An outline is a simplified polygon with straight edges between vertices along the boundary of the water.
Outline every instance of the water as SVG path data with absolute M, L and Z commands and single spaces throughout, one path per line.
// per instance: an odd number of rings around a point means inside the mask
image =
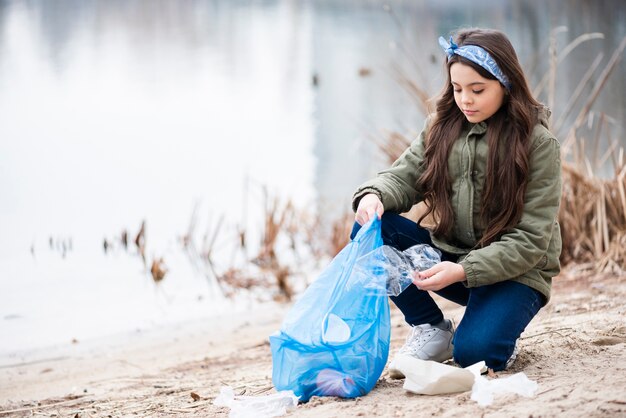
M 219 268 L 226 268 L 231 257 L 230 240 L 237 228 L 247 228 L 252 242 L 259 237 L 263 186 L 282 198 L 291 198 L 298 207 L 331 218 L 349 209 L 350 196 L 355 187 L 387 164 L 370 139 L 393 129 L 412 136 L 420 130 L 425 115 L 393 76 L 400 70 L 431 95 L 440 90 L 442 54 L 435 39 L 462 25 L 490 26 L 506 30 L 535 85 L 547 69 L 547 61 L 535 59 L 546 51 L 549 29 L 564 24 L 570 29 L 557 36 L 561 47 L 584 32 L 603 32 L 606 39 L 587 42 L 563 62 L 554 99 L 562 109 L 597 53 L 604 53 L 604 64 L 626 34 L 624 6 L 618 1 L 522 1 L 504 5 L 499 2 L 391 1 L 388 12 L 379 1 L 190 1 L 183 4 L 161 1 L 75 1 L 4 1 L 0 6 L 0 355 L 11 355 L 28 349 L 150 327 L 247 307 L 249 301 L 226 301 L 191 265 L 181 250 L 180 238 L 187 230 L 194 206 L 198 207 L 198 236 L 222 216 L 224 224 L 215 256 Z M 164 256 L 170 271 L 159 287 L 155 287 L 139 258 L 117 250 L 113 255 L 102 253 L 103 238 L 114 240 L 125 228 L 134 235 L 144 219 L 147 226 L 148 258 Z M 596 120 L 601 111 L 609 114 L 606 130 L 624 146 L 624 68 L 623 57 L 594 106 Z M 72 246 L 63 259 L 56 242 Z
M 0 232 L 0 356 L 48 344 L 61 344 L 116 332 L 131 331 L 215 313 L 249 308 L 249 301 L 225 301 L 203 275 L 195 271 L 180 247 L 180 237 L 187 231 L 194 205 L 198 205 L 198 241 L 206 229 L 225 216 L 214 256 L 220 270 L 230 259 L 229 239 L 237 227 L 246 227 L 252 240 L 260 234 L 261 185 L 301 206 L 313 200 L 313 92 L 310 86 L 310 34 L 306 17 L 299 18 L 299 36 L 293 38 L 294 10 L 287 4 L 251 7 L 198 2 L 180 8 L 171 3 L 135 2 L 4 2 L 0 20 Z M 138 257 L 120 250 L 104 255 L 103 239 L 113 240 L 126 228 L 133 238 L 145 219 L 148 263 L 153 257 L 164 257 L 170 272 L 157 288 Z M 63 259 L 58 242 L 72 248 Z

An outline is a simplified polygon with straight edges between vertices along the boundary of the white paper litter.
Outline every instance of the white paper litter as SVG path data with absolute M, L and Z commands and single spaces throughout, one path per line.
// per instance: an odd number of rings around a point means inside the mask
M 214 401 L 214 405 L 230 408 L 229 418 L 267 418 L 281 416 L 286 414 L 288 409 L 296 407 L 299 399 L 295 396 L 293 391 L 282 391 L 274 394 L 262 396 L 236 396 L 232 388 L 227 386 L 221 388 L 220 393 Z
M 460 368 L 431 361 L 421 360 L 409 355 L 397 355 L 390 366 L 395 368 L 402 372 L 406 377 L 403 388 L 411 393 L 431 395 L 463 392 L 472 390 L 471 399 L 475 401 L 482 406 L 490 405 L 493 401 L 495 395 L 511 393 L 529 397 L 534 396 L 538 388 L 538 384 L 530 379 L 522 372 L 510 376 L 493 379 L 488 379 L 480 375 L 487 369 L 484 360 L 466 368 Z
M 486 370 L 484 361 L 477 363 L 466 368 L 460 368 L 447 365 L 432 361 L 421 360 L 409 355 L 397 355 L 394 360 L 392 366 L 402 372 L 406 377 L 403 388 L 411 393 L 431 395 L 463 392 L 471 390 L 476 377 L 484 370 Z
M 500 394 L 513 393 L 527 397 L 533 397 L 539 385 L 534 381 L 531 380 L 522 372 L 513 375 L 496 379 L 488 379 L 482 376 L 477 376 L 472 389 L 471 399 L 476 401 L 480 406 L 488 406 L 494 401 L 494 395 Z

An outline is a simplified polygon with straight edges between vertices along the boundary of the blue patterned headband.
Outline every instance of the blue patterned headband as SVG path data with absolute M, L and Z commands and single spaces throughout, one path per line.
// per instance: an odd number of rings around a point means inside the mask
M 504 85 L 508 91 L 511 89 L 511 85 L 507 78 L 499 67 L 496 62 L 487 51 L 480 47 L 475 45 L 465 45 L 460 47 L 453 42 L 453 38 L 451 36 L 449 45 L 443 37 L 439 37 L 439 43 L 447 54 L 448 60 L 455 54 L 467 59 L 475 63 L 485 69 Z

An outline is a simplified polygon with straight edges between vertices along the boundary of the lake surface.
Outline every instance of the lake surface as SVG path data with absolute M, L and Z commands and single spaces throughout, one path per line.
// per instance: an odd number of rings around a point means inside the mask
M 585 42 L 560 63 L 554 98 L 555 113 L 559 115 L 594 59 L 603 53 L 599 73 L 626 34 L 626 12 L 622 1 L 519 1 L 504 5 L 500 2 L 428 1 L 253 1 L 74 1 L 5 1 L 0 4 L 0 342 L 0 355 L 11 356 L 29 349 L 211 315 L 224 310 L 246 309 L 249 301 L 229 301 L 217 295 L 181 252 L 180 237 L 187 232 L 194 207 L 198 208 L 198 234 L 223 217 L 222 237 L 215 258 L 225 267 L 237 228 L 246 228 L 253 243 L 260 235 L 264 188 L 283 199 L 292 199 L 297 207 L 331 220 L 348 210 L 353 189 L 387 164 L 372 140 L 394 130 L 412 137 L 422 126 L 424 113 L 397 80 L 402 73 L 431 95 L 440 90 L 442 57 L 436 39 L 461 26 L 486 26 L 506 30 L 535 86 L 548 69 L 547 54 L 550 29 L 565 26 L 556 36 L 560 50 L 582 33 L 603 32 L 603 38 Z M 626 68 L 622 57 L 594 106 L 588 136 L 593 137 L 601 113 L 606 113 L 605 131 L 624 146 Z M 145 219 L 148 257 L 164 256 L 170 271 L 160 287 L 155 287 L 139 258 L 120 251 L 103 254 L 103 239 L 113 240 L 125 229 L 134 235 Z M 593 86 L 589 83 L 580 96 L 587 97 Z M 576 115 L 576 107 L 564 125 Z

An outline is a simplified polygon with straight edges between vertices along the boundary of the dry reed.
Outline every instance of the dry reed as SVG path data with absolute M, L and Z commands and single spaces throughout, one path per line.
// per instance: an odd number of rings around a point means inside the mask
M 291 199 L 284 203 L 280 201 L 278 197 L 270 197 L 266 189 L 264 187 L 264 228 L 262 237 L 261 246 L 259 253 L 252 261 L 263 270 L 274 275 L 281 296 L 290 301 L 294 293 L 292 287 L 289 283 L 290 268 L 279 260 L 277 253 L 277 247 L 279 236 L 285 231 L 289 230 L 290 221 L 293 217 L 295 211 Z
M 303 265 L 311 265 L 302 258 L 312 255 L 316 260 L 324 258 L 325 252 L 320 250 L 319 218 L 310 216 L 302 210 L 297 210 L 290 199 L 283 200 L 269 193 L 266 187 L 260 186 L 262 203 L 262 216 L 263 222 L 259 243 L 249 243 L 250 238 L 257 234 L 250 234 L 246 227 L 241 225 L 236 226 L 234 231 L 225 230 L 223 215 L 215 224 L 209 221 L 200 250 L 195 238 L 198 221 L 198 203 L 194 207 L 187 232 L 179 238 L 183 249 L 195 270 L 206 277 L 211 288 L 216 285 L 222 295 L 229 297 L 237 294 L 242 289 L 254 292 L 260 289 L 276 289 L 275 300 L 290 301 L 300 283 L 293 282 L 295 275 L 303 273 L 298 270 Z M 230 263 L 221 256 L 221 263 L 214 263 L 214 250 L 218 248 L 232 248 L 234 252 Z M 248 257 L 248 250 L 253 250 L 259 248 L 252 257 Z M 260 297 L 265 298 L 268 292 L 261 292 Z M 236 260 L 236 255 L 243 255 L 243 259 Z M 218 235 L 224 239 L 218 241 Z
M 152 262 L 150 272 L 155 283 L 158 283 L 163 280 L 168 270 L 164 263 L 164 259 L 162 257 L 157 259 L 155 258 Z
M 574 262 L 584 263 L 598 271 L 622 274 L 626 273 L 626 167 L 622 151 L 613 177 L 608 179 L 599 178 L 589 169 L 583 169 L 580 165 L 564 162 L 562 174 L 563 178 L 563 192 L 559 217 L 562 231 L 563 245 L 562 260 L 565 264 Z
M 331 223 L 330 253 L 328 254 L 331 256 L 335 256 L 347 245 L 350 240 L 350 235 L 354 222 L 354 215 L 350 212 L 344 214 Z
M 209 222 L 205 231 L 202 242 L 202 245 L 199 250 L 195 238 L 198 221 L 198 216 L 199 204 L 195 203 L 187 231 L 184 235 L 180 237 L 182 248 L 191 264 L 194 269 L 205 277 L 210 290 L 225 294 L 225 291 L 221 283 L 221 278 L 216 269 L 213 259 L 213 253 L 223 222 L 223 214 L 216 223 Z

